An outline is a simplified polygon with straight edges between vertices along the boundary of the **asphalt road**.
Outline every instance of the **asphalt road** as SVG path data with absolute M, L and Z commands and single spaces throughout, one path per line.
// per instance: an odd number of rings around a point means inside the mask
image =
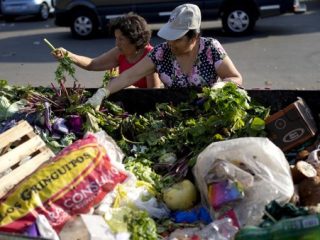
M 320 89 L 320 1 L 307 2 L 308 12 L 296 15 L 290 14 L 258 20 L 254 34 L 246 37 L 234 38 L 225 36 L 222 32 L 218 21 L 204 23 L 203 36 L 212 36 L 218 39 L 223 45 L 231 58 L 244 77 L 244 85 L 246 89 L 257 88 L 286 89 Z M 76 53 L 94 57 L 111 48 L 114 44 L 114 39 L 103 36 L 92 40 L 76 40 L 72 38 L 68 28 L 55 27 L 52 18 L 44 22 L 35 21 L 28 18 L 22 18 L 12 23 L 6 23 L 0 19 L 0 79 L 8 80 L 11 85 L 22 85 L 47 86 L 55 82 L 54 75 L 57 63 L 50 53 L 50 49 L 43 41 L 44 37 L 51 41 L 56 47 L 61 46 Z M 77 79 L 85 87 L 100 87 L 102 79 L 103 72 L 87 72 L 77 67 L 76 72 Z M 161 39 L 155 36 L 151 39 L 153 44 L 161 43 Z M 68 86 L 74 82 L 70 78 Z M 160 26 L 154 25 L 152 28 L 156 29 Z

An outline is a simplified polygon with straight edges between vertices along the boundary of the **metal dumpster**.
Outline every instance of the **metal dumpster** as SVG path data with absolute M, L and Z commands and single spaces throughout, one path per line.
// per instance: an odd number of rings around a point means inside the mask
M 154 110 L 157 103 L 161 103 L 168 102 L 173 104 L 177 104 L 180 102 L 188 100 L 190 91 L 198 91 L 198 89 L 130 89 L 126 89 L 110 96 L 109 100 L 116 102 L 121 102 L 122 105 L 128 112 L 141 114 L 145 112 Z M 256 101 L 267 107 L 270 107 L 271 113 L 276 112 L 295 101 L 298 97 L 303 98 L 310 108 L 319 128 L 319 125 L 320 94 L 320 90 L 259 90 L 253 89 L 251 90 L 247 90 L 252 100 Z M 44 238 L 33 238 L 20 235 L 5 233 L 0 233 L 0 239 L 3 240 L 41 239 Z M 87 89 L 93 92 L 97 89 Z
M 126 89 L 110 96 L 110 100 L 115 102 L 120 101 L 128 112 L 133 113 L 143 113 L 154 109 L 155 104 L 158 103 L 169 102 L 175 104 L 187 100 L 191 89 Z M 295 101 L 299 97 L 303 98 L 311 109 L 317 122 L 319 122 L 318 112 L 320 108 L 320 90 L 254 90 L 247 90 L 252 100 L 255 100 L 267 107 L 271 106 L 271 113 L 275 112 L 285 107 Z M 197 92 L 197 89 L 193 90 Z

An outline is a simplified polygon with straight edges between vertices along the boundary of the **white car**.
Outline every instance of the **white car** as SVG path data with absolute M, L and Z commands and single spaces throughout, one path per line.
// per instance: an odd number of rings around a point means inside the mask
M 0 0 L 1 2 L 1 6 L 2 14 L 5 20 L 10 21 L 19 16 L 33 15 L 38 17 L 41 20 L 46 20 L 48 19 L 50 14 L 54 12 L 54 6 L 55 0 Z

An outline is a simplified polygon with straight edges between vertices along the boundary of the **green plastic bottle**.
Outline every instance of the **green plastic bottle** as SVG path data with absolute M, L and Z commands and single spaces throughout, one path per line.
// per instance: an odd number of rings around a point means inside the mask
M 268 228 L 251 227 L 245 227 L 239 230 L 236 235 L 235 240 L 320 240 L 320 214 L 315 214 L 313 215 L 303 216 L 294 218 L 286 219 L 280 221 L 276 223 L 272 226 Z
M 272 240 L 271 235 L 268 228 L 261 228 L 253 226 L 249 226 L 243 228 L 238 231 L 235 237 L 235 240 Z

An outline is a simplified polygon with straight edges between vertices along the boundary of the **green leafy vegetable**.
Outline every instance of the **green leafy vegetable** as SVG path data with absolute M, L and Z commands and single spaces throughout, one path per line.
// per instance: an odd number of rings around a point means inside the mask
M 129 157 L 133 153 L 129 151 L 133 145 L 146 147 L 146 151 L 134 153 L 136 159 L 146 158 L 155 164 L 153 168 L 167 179 L 180 179 L 187 175 L 188 167 L 194 164 L 199 153 L 212 142 L 240 137 L 251 136 L 265 136 L 265 124 L 264 119 L 269 113 L 269 109 L 263 107 L 252 103 L 250 98 L 244 90 L 238 89 L 236 85 L 232 83 L 227 83 L 223 88 L 219 89 L 204 88 L 202 93 L 197 95 L 188 102 L 184 102 L 174 106 L 167 103 L 158 104 L 155 111 L 147 113 L 138 116 L 134 115 L 130 116 L 121 122 L 121 133 L 123 137 L 119 143 Z M 164 154 L 169 152 L 173 153 L 177 156 L 178 162 L 171 164 L 161 164 L 157 163 L 159 158 Z
M 118 76 L 119 75 L 118 70 L 118 68 L 112 68 L 111 70 L 107 70 L 104 75 L 103 78 L 103 82 L 102 87 L 106 87 L 111 79 L 112 79 Z
M 0 96 L 0 121 L 2 121 L 7 119 L 11 117 L 16 113 L 17 113 L 22 109 L 24 108 L 27 103 L 27 101 L 23 99 L 20 100 L 12 103 L 4 96 Z
M 137 178 L 138 179 L 149 183 L 159 192 L 161 192 L 162 187 L 163 189 L 163 184 L 162 177 L 153 170 L 151 166 L 152 166 L 152 162 L 146 159 L 136 159 L 132 157 L 126 159 L 125 168 L 129 171 L 133 173 Z
M 55 79 L 58 83 L 65 82 L 66 80 L 66 75 L 67 75 L 71 76 L 74 80 L 78 80 L 75 77 L 75 68 L 72 61 L 68 55 L 68 52 L 66 52 L 63 58 L 58 60 L 59 62 L 59 64 L 55 72 Z
M 64 58 L 59 59 L 59 64 L 55 72 L 55 79 L 59 84 L 66 81 L 66 74 L 72 77 L 75 81 L 77 80 L 75 77 L 75 68 L 72 61 L 68 55 L 68 52 L 66 52 L 63 57 Z M 51 49 L 53 51 L 57 50 L 56 49 L 46 38 L 44 40 Z
M 132 235 L 130 239 L 133 240 L 147 240 L 145 239 L 152 240 L 157 240 L 158 238 L 156 225 L 153 219 L 149 216 L 147 212 L 143 211 L 132 211 L 128 214 L 126 214 L 124 219 L 128 226 L 129 231 Z

